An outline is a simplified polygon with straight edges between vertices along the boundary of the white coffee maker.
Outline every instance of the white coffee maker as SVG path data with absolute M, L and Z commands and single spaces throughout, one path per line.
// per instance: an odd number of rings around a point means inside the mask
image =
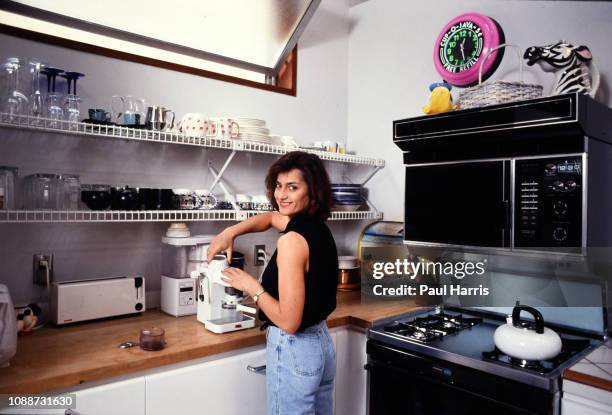
M 196 284 L 201 268 L 205 267 L 207 262 L 208 247 L 215 235 L 198 235 L 185 237 L 162 237 L 162 244 L 161 304 L 162 311 L 174 316 L 195 315 L 197 311 L 196 296 Z
M 255 327 L 255 317 L 244 313 L 255 314 L 257 309 L 239 304 L 243 297 L 242 293 L 232 287 L 222 279 L 222 271 L 229 266 L 226 257 L 222 255 L 215 255 L 212 261 L 202 268 L 197 278 L 197 319 L 204 324 L 205 328 L 215 333 L 223 333 Z

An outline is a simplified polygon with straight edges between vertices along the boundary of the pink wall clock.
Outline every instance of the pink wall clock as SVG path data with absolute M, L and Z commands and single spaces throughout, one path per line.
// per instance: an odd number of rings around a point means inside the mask
M 492 18 L 476 13 L 467 13 L 456 17 L 446 24 L 438 36 L 434 49 L 434 62 L 436 70 L 445 81 L 456 86 L 471 86 L 477 84 L 480 63 L 491 49 L 504 43 L 504 35 L 500 26 Z M 483 66 L 483 80 L 489 77 L 497 68 L 503 56 L 503 48 L 492 53 Z

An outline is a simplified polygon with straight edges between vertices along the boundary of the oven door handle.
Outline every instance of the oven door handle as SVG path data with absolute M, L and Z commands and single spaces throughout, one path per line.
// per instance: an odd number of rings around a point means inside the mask
M 511 220 L 510 216 L 511 216 L 510 204 L 509 200 L 502 200 L 500 203 L 500 221 L 502 225 L 502 230 L 501 228 L 502 234 L 501 236 L 502 240 L 502 247 L 510 247 L 510 226 Z
M 502 200 L 500 206 L 501 204 L 500 214 L 502 215 L 501 218 L 501 222 L 504 230 L 509 230 L 510 226 L 510 204 L 509 200 Z

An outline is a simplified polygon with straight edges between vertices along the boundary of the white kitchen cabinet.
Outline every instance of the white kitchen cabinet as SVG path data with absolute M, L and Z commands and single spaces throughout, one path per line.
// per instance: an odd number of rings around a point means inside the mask
M 138 377 L 133 379 L 106 384 L 76 391 L 76 409 L 72 410 L 72 414 L 77 415 L 104 415 L 108 414 L 121 415 L 145 415 L 145 381 L 144 377 Z
M 75 415 L 155 415 L 205 413 L 220 415 L 242 415 L 247 412 L 251 415 L 266 414 L 266 383 L 265 372 L 255 373 L 247 370 L 247 366 L 258 367 L 266 364 L 265 344 L 244 350 L 238 350 L 220 358 L 212 356 L 197 363 L 185 362 L 168 369 L 160 368 L 143 376 L 84 388 L 59 391 L 54 394 L 72 393 L 76 395 L 77 407 L 71 411 Z M 366 362 L 365 333 L 356 329 L 342 328 L 330 332 L 336 352 L 337 368 L 334 393 L 335 415 L 358 415 L 366 413 L 366 372 L 363 367 Z M 32 410 L 10 410 L 0 407 L 0 414 L 30 414 Z M 64 410 L 40 410 L 38 413 L 57 415 L 65 411 Z
M 612 414 L 612 393 L 605 390 L 570 381 L 563 379 L 563 396 L 561 404 L 561 415 L 608 415 Z
M 349 328 L 340 330 L 335 332 L 337 339 L 336 349 L 337 361 L 337 371 L 335 383 L 335 415 L 357 415 L 366 414 L 367 374 L 364 368 L 367 359 L 366 350 L 366 336 L 364 332 L 357 329 Z
M 118 381 L 81 389 L 72 389 L 40 394 L 45 395 L 61 396 L 65 394 L 74 394 L 76 401 L 76 407 L 67 412 L 65 409 L 42 409 L 38 410 L 26 409 L 16 409 L 0 408 L 0 414 L 30 414 L 34 413 L 44 415 L 44 414 L 55 415 L 61 414 L 84 415 L 145 415 L 145 377 L 132 378 L 134 379 Z
M 266 388 L 265 375 L 261 373 L 254 373 L 247 370 L 247 365 L 260 366 L 265 364 L 265 346 L 261 345 L 254 350 L 214 360 L 162 372 L 146 376 L 146 415 L 189 414 L 241 415 L 248 413 L 249 415 L 266 414 Z

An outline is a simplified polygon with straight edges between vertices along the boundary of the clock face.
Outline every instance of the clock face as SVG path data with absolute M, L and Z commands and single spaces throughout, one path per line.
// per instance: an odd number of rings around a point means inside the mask
M 446 71 L 453 73 L 463 72 L 475 65 L 482 53 L 483 47 L 483 33 L 479 26 L 469 21 L 464 21 L 452 26 L 445 34 L 439 47 L 439 57 Z
M 436 69 L 445 81 L 457 86 L 469 86 L 478 83 L 478 72 L 481 64 L 486 55 L 503 41 L 503 34 L 497 24 L 491 19 L 486 16 L 474 13 L 467 13 L 453 19 L 447 24 L 439 35 L 434 50 L 434 61 Z M 490 57 L 486 59 L 482 65 L 483 80 L 492 74 L 497 67 L 503 55 L 503 50 L 497 50 L 492 52 Z

